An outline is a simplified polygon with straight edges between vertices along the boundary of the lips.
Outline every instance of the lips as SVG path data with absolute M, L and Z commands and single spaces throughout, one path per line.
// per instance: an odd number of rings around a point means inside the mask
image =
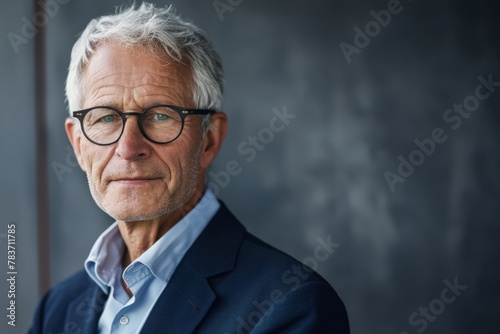
M 126 181 L 143 180 L 151 180 L 158 179 L 155 177 L 125 177 L 121 178 L 115 178 L 111 181 Z
M 159 177 L 147 176 L 122 176 L 118 177 L 114 177 L 110 179 L 110 182 L 114 182 L 122 184 L 129 184 L 133 185 L 138 184 L 143 184 L 152 181 L 160 179 Z

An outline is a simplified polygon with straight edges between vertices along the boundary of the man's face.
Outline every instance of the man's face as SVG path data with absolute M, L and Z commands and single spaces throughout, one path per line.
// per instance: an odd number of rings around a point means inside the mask
M 174 211 L 193 197 L 196 187 L 200 185 L 202 169 L 207 166 L 200 166 L 200 155 L 206 144 L 201 127 L 201 116 L 187 116 L 181 136 L 173 142 L 166 144 L 155 144 L 147 140 L 139 130 L 137 117 L 131 116 L 126 121 L 123 135 L 117 143 L 107 146 L 99 146 L 90 142 L 74 126 L 67 131 L 82 169 L 86 172 L 92 196 L 101 209 L 117 220 L 124 221 L 136 221 L 153 219 Z M 172 61 L 139 47 L 127 48 L 114 43 L 100 45 L 84 71 L 82 109 L 97 106 L 111 106 L 126 112 L 140 112 L 153 104 L 168 104 L 190 108 L 194 107 L 192 97 L 192 74 L 189 67 Z

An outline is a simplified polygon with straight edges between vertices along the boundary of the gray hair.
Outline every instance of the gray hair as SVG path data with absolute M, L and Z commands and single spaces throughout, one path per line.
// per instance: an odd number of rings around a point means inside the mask
M 193 101 L 197 108 L 221 110 L 223 89 L 223 72 L 221 60 L 210 41 L 206 38 L 203 31 L 190 22 L 186 21 L 176 14 L 173 5 L 159 8 L 152 4 L 143 2 L 137 9 L 134 2 L 129 8 L 119 8 L 114 15 L 103 16 L 91 21 L 73 46 L 66 85 L 66 96 L 70 112 L 82 108 L 82 74 L 97 46 L 101 42 L 111 41 L 121 43 L 127 46 L 142 46 L 156 52 L 165 52 L 168 57 L 180 62 L 186 57 L 192 70 L 194 83 L 193 92 Z M 203 128 L 207 130 L 209 118 L 205 117 L 203 121 Z

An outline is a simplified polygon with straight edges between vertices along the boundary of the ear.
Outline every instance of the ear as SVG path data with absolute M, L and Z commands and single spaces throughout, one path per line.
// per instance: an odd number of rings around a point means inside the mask
M 82 133 L 77 123 L 72 118 L 67 118 L 65 122 L 65 129 L 69 140 L 73 148 L 76 157 L 81 169 L 86 172 L 81 153 L 80 142 L 82 137 Z
M 206 135 L 205 142 L 203 150 L 201 154 L 200 164 L 202 169 L 206 169 L 211 163 L 214 160 L 220 149 L 227 131 L 227 123 L 228 123 L 226 114 L 222 112 L 217 112 L 212 114 L 210 118 L 210 124 L 209 129 Z

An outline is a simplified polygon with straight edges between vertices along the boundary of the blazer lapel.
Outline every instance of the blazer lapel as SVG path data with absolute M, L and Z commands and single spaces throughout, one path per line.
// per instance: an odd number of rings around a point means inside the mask
M 157 301 L 141 331 L 143 333 L 169 333 L 182 334 L 192 333 L 206 315 L 217 296 L 210 286 L 208 277 L 232 270 L 235 265 L 237 254 L 245 233 L 245 229 L 221 202 L 221 207 L 195 242 L 188 251 L 176 269 L 165 289 Z
M 141 331 L 143 333 L 173 333 L 177 334 L 192 333 L 209 309 L 216 297 L 206 280 L 199 272 L 188 265 L 179 266 L 176 272 L 176 278 L 173 277 L 157 301 Z

